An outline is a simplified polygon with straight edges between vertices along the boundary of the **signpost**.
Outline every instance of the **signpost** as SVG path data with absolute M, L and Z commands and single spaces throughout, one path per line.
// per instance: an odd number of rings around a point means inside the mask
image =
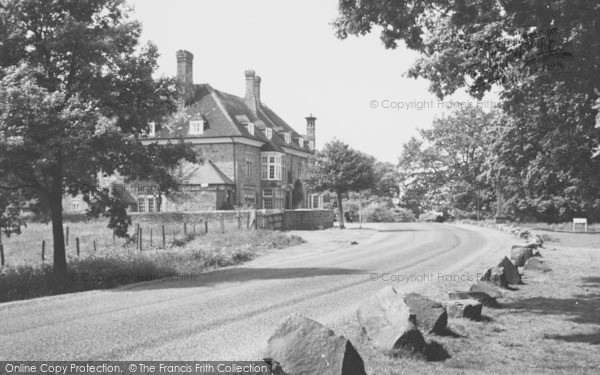
M 585 229 L 585 232 L 587 232 L 587 225 L 588 227 L 587 219 L 585 218 L 573 218 L 573 231 L 575 231 L 576 224 L 577 225 L 584 225 Z

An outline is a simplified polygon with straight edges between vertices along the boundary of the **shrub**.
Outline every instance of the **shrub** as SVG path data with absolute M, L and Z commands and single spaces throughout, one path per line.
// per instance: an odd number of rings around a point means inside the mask
M 367 222 L 407 222 L 414 221 L 414 214 L 409 210 L 397 207 L 392 204 L 391 206 L 385 202 L 372 202 L 363 209 L 363 220 Z
M 432 211 L 422 213 L 419 217 L 419 221 L 422 222 L 440 222 L 440 223 L 445 221 L 445 217 L 443 213 L 442 212 Z

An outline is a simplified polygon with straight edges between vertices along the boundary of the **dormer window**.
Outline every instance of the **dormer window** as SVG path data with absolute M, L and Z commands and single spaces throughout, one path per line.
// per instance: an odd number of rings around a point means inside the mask
M 287 133 L 285 135 L 284 133 L 285 142 L 288 144 L 292 143 L 291 142 L 291 134 Z
M 255 134 L 254 129 L 254 123 L 250 122 L 249 121 L 246 125 L 247 131 L 252 135 L 254 135 Z
M 304 139 L 302 138 L 300 138 L 298 139 L 299 145 L 302 149 L 304 146 Z
M 309 148 L 310 150 L 314 150 L 314 143 L 313 141 L 309 141 Z
M 266 128 L 265 131 L 265 135 L 268 139 L 272 139 L 273 133 L 272 129 L 270 128 Z
M 203 134 L 204 130 L 204 126 L 205 122 L 202 120 L 191 120 L 189 124 L 189 133 L 192 134 L 199 135 Z
M 148 136 L 153 137 L 156 135 L 156 124 L 155 122 L 151 122 L 150 124 L 149 122 L 149 129 Z

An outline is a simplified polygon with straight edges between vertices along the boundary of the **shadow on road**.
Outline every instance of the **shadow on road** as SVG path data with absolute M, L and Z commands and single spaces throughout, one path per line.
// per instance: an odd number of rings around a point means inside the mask
M 147 290 L 173 288 L 182 288 L 209 287 L 218 283 L 226 283 L 245 282 L 255 280 L 269 280 L 303 278 L 309 278 L 321 276 L 354 275 L 367 273 L 364 270 L 337 268 L 305 267 L 289 268 L 253 268 L 239 267 L 214 270 L 198 275 L 191 275 L 172 278 L 167 278 L 163 281 L 131 285 L 127 290 Z

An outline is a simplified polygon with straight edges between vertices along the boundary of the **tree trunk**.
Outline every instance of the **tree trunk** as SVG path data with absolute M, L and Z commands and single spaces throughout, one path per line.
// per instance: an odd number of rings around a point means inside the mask
M 54 255 L 53 253 L 54 269 L 55 273 L 62 276 L 66 275 L 67 271 L 66 253 L 63 228 L 63 220 L 62 197 L 62 193 L 54 193 L 50 198 L 50 205 L 52 225 L 53 237 Z
M 340 224 L 340 229 L 345 229 L 344 220 L 343 208 L 342 203 L 342 196 L 340 192 L 336 192 L 337 199 L 338 205 L 339 220 Z

